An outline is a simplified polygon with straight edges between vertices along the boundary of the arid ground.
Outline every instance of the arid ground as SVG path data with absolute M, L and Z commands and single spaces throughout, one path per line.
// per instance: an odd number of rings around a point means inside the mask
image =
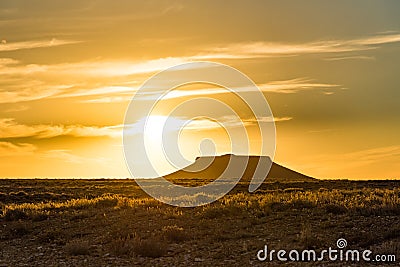
M 237 266 L 273 266 L 277 265 L 299 266 L 384 266 L 383 263 L 349 262 L 281 262 L 277 260 L 260 262 L 255 254 L 266 245 L 271 249 L 298 249 L 314 249 L 318 251 L 336 246 L 338 238 L 346 238 L 349 248 L 361 250 L 370 249 L 374 254 L 393 255 L 400 260 L 400 181 L 349 181 L 345 180 L 302 182 L 267 181 L 254 193 L 248 193 L 246 184 L 241 184 L 219 201 L 205 206 L 193 208 L 183 208 L 168 206 L 148 197 L 136 184 L 134 180 L 57 180 L 35 179 L 25 180 L 5 179 L 0 181 L 1 222 L 0 233 L 0 266 Z M 395 266 L 399 263 L 385 263 Z

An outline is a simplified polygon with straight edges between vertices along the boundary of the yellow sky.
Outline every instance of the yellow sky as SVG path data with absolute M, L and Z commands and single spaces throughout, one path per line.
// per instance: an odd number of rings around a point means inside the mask
M 128 177 L 129 173 L 125 165 L 122 146 L 122 132 L 125 112 L 130 101 L 144 81 L 159 71 L 177 64 L 201 60 L 213 61 L 233 66 L 251 78 L 258 86 L 268 101 L 275 118 L 277 140 L 275 161 L 311 176 L 322 178 L 380 179 L 400 177 L 399 109 L 400 20 L 398 14 L 400 3 L 396 1 L 338 1 L 276 2 L 256 1 L 246 2 L 232 1 L 229 5 L 212 1 L 119 1 L 111 3 L 107 1 L 14 1 L 4 0 L 0 5 L 0 177 Z M 179 88 L 170 93 L 156 111 L 155 121 L 160 120 L 174 107 L 190 99 L 208 96 L 230 104 L 241 111 L 241 118 L 249 132 L 253 155 L 259 150 L 259 134 L 253 129 L 257 122 L 233 95 L 222 88 L 208 85 Z M 217 143 L 216 151 L 220 154 L 232 152 L 232 148 L 221 129 L 208 119 L 197 119 L 183 136 L 181 145 L 187 158 L 193 159 L 198 151 L 198 142 L 207 137 L 215 139 Z M 238 120 L 229 116 L 216 107 L 213 111 L 216 118 L 233 128 L 237 126 Z M 200 109 L 199 105 L 181 110 L 180 116 L 190 116 Z

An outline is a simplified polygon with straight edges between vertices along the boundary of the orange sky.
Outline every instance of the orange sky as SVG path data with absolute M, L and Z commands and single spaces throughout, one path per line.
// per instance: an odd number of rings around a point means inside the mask
M 259 87 L 268 101 L 275 117 L 277 138 L 275 161 L 311 176 L 322 178 L 380 179 L 400 177 L 399 108 L 400 22 L 398 1 L 311 1 L 303 2 L 280 1 L 276 2 L 256 1 L 246 2 L 232 1 L 229 5 L 212 1 L 120 1 L 111 3 L 107 1 L 65 1 L 61 3 L 52 1 L 14 1 L 4 0 L 0 5 L 0 177 L 129 177 L 122 150 L 122 130 L 125 112 L 130 101 L 142 83 L 158 71 L 180 63 L 201 60 L 220 62 L 234 67 L 250 77 Z M 233 96 L 213 88 L 204 87 L 182 88 L 168 97 L 158 112 L 159 116 L 182 101 L 204 95 L 234 103 Z M 192 146 L 194 142 L 211 135 L 217 141 L 217 153 L 230 153 L 230 147 L 220 130 L 215 130 L 205 120 L 193 124 L 197 136 L 185 137 L 183 143 L 189 158 L 194 156 L 198 146 Z M 250 132 L 252 145 L 257 148 L 257 134 L 251 130 L 256 122 L 245 114 L 246 126 Z M 233 125 L 238 123 L 216 108 L 217 119 Z

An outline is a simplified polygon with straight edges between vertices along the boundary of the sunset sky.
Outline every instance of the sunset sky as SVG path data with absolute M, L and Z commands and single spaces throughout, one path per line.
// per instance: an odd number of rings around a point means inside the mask
M 400 178 L 400 71 L 400 2 L 396 0 L 280 1 L 107 1 L 1 0 L 0 5 L 0 177 L 129 177 L 122 150 L 122 131 L 125 112 L 130 101 L 142 83 L 157 72 L 180 63 L 201 60 L 220 62 L 236 68 L 251 78 L 259 87 L 268 101 L 276 121 L 276 147 L 275 162 L 317 178 L 346 178 L 355 179 L 378 178 Z M 165 107 L 173 107 L 184 100 L 204 94 L 234 102 L 230 92 L 220 92 L 213 88 L 194 87 L 181 89 L 164 101 Z M 219 154 L 231 152 L 221 132 L 201 121 L 192 125 L 196 133 L 220 137 L 217 150 Z M 217 112 L 220 120 L 234 127 L 237 122 Z M 255 122 L 247 117 L 246 124 L 250 128 Z M 163 116 L 162 107 L 158 116 Z

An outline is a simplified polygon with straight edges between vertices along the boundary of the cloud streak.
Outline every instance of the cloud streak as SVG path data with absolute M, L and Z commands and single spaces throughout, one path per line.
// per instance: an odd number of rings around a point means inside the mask
M 11 58 L 0 58 L 0 103 L 16 103 L 51 98 L 86 97 L 82 102 L 93 103 L 105 103 L 129 101 L 137 89 L 138 84 L 131 88 L 132 81 L 139 83 L 145 80 L 149 73 L 153 73 L 175 65 L 195 60 L 226 58 L 238 59 L 243 58 L 255 58 L 273 56 L 292 56 L 304 54 L 343 53 L 338 57 L 333 57 L 324 59 L 332 61 L 358 59 L 371 59 L 371 57 L 355 55 L 345 55 L 346 52 L 362 51 L 376 49 L 385 44 L 400 42 L 400 32 L 390 32 L 372 36 L 347 40 L 332 40 L 293 44 L 287 43 L 281 43 L 259 42 L 230 44 L 216 48 L 204 49 L 208 52 L 190 56 L 161 58 L 157 59 L 140 61 L 105 61 L 99 60 L 48 65 L 44 64 L 27 64 Z M 336 84 L 320 83 L 304 78 L 296 78 L 296 79 L 259 84 L 260 89 L 265 92 L 286 93 L 294 93 L 305 90 L 326 89 L 335 89 L 340 87 Z M 49 41 L 29 41 L 12 43 L 8 42 L 0 43 L 0 51 L 11 51 L 41 47 L 48 47 L 76 43 L 80 41 L 54 39 Z M 167 95 L 166 100 L 180 97 L 226 93 L 219 89 L 208 90 L 175 90 Z
M 288 80 L 280 81 L 275 81 L 270 83 L 262 84 L 258 85 L 260 89 L 264 92 L 285 93 L 296 93 L 300 91 L 320 90 L 327 89 L 337 89 L 341 86 L 337 84 L 321 83 L 316 82 L 312 79 L 306 78 L 296 78 Z
M 113 61 L 100 61 L 69 63 L 51 65 L 23 64 L 19 61 L 7 58 L 0 58 L 0 103 L 15 103 L 38 100 L 46 98 L 56 98 L 77 97 L 95 95 L 113 95 L 121 93 L 128 93 L 131 97 L 134 90 L 129 86 L 137 79 L 143 81 L 151 73 L 162 70 L 168 67 L 185 62 L 185 58 L 164 58 L 146 61 L 127 61 L 123 62 Z
M 134 95 L 141 100 L 156 100 L 163 91 L 138 92 L 139 87 L 135 86 L 136 87 L 106 87 L 69 94 L 61 94 L 54 97 L 66 97 L 95 96 L 95 98 L 82 100 L 82 102 L 89 103 L 101 103 L 124 102 L 130 101 Z M 338 84 L 320 83 L 308 78 L 297 78 L 286 80 L 269 82 L 271 83 L 258 84 L 258 88 L 265 93 L 272 93 L 293 94 L 301 91 L 324 90 L 330 90 L 328 91 L 323 91 L 323 94 L 330 95 L 335 93 L 331 90 L 336 90 L 342 87 Z M 181 98 L 198 97 L 207 96 L 211 97 L 215 95 L 226 94 L 233 93 L 229 90 L 224 88 L 203 88 L 201 89 L 176 89 L 169 92 L 163 96 L 162 100 L 171 100 Z M 253 88 L 234 88 L 241 92 L 255 92 Z
M 229 44 L 224 46 L 203 50 L 208 52 L 190 56 L 162 58 L 142 61 L 90 61 L 49 65 L 31 64 L 26 64 L 11 58 L 0 58 L 0 73 L 2 80 L 0 84 L 4 88 L 0 92 L 0 103 L 15 103 L 50 98 L 58 98 L 92 96 L 96 98 L 82 100 L 89 103 L 100 103 L 129 101 L 137 87 L 134 88 L 122 85 L 135 79 L 143 80 L 150 74 L 175 65 L 195 60 L 227 58 L 235 59 L 246 58 L 256 58 L 272 56 L 292 56 L 304 54 L 343 53 L 337 57 L 324 58 L 329 61 L 350 60 L 370 60 L 374 57 L 355 55 L 346 55 L 346 52 L 362 51 L 376 49 L 385 44 L 400 42 L 400 32 L 390 32 L 372 36 L 347 40 L 330 40 L 295 44 L 285 43 L 258 42 Z M 321 89 L 332 89 L 339 86 L 335 84 L 317 83 L 305 78 L 299 78 L 291 80 L 273 82 L 259 85 L 264 92 L 293 93 L 306 90 Z M 54 40 L 48 41 L 31 41 L 12 43 L 0 43 L 0 51 L 8 51 L 40 47 L 47 47 L 75 43 L 80 41 Z M 204 95 L 206 91 L 176 90 L 165 96 L 169 99 L 194 95 Z M 209 94 L 220 94 L 221 90 L 210 90 Z
M 71 40 L 62 40 L 56 39 L 52 38 L 54 39 L 48 40 L 29 41 L 15 42 L 11 42 L 4 40 L 0 43 L 0 52 L 7 52 L 20 50 L 29 49 L 40 48 L 53 47 L 71 44 L 75 44 L 83 41 Z
M 255 118 L 239 118 L 235 116 L 224 116 L 215 121 L 210 119 L 205 118 L 192 120 L 192 122 L 187 125 L 187 130 L 210 130 L 225 127 L 229 128 L 246 127 L 260 125 L 264 123 L 277 122 L 289 121 L 293 119 L 292 117 L 262 117 L 257 119 Z
M 126 63 L 122 62 L 98 62 L 51 65 L 22 65 L 17 61 L 6 59 L 0 60 L 0 75 L 3 79 L 0 82 L 3 90 L 0 90 L 0 103 L 15 103 L 38 100 L 46 98 L 57 98 L 86 97 L 81 102 L 93 103 L 128 102 L 139 89 L 139 80 L 143 81 L 147 74 L 181 63 L 188 62 L 181 58 L 166 58 L 147 62 Z M 335 84 L 317 83 L 310 79 L 302 78 L 259 84 L 259 88 L 264 92 L 293 93 L 304 90 L 323 89 L 333 89 L 339 86 Z M 171 99 L 183 97 L 198 96 L 221 94 L 230 92 L 222 88 L 211 88 L 198 90 L 174 90 L 165 95 L 163 99 Z M 140 96 L 142 100 L 152 100 L 159 91 L 154 90 Z M 242 91 L 251 91 L 251 88 L 238 88 Z
M 156 129 L 160 132 L 171 132 L 184 130 L 187 131 L 205 131 L 226 128 L 249 127 L 259 125 L 261 126 L 265 123 L 289 121 L 293 119 L 292 117 L 271 117 L 249 118 L 240 118 L 233 115 L 231 116 L 224 116 L 217 118 L 200 117 L 191 119 L 186 119 L 182 117 L 171 117 L 159 115 L 152 115 L 147 118 L 143 118 L 133 124 L 125 126 L 126 134 L 132 135 L 141 134 L 146 134 L 147 130 L 149 134 Z
M 0 142 L 0 157 L 21 156 L 23 156 L 32 155 L 37 148 L 37 147 L 31 144 L 27 143 L 20 143 L 14 144 L 10 142 Z
M 119 125 L 115 126 L 107 126 L 103 127 L 93 126 L 71 125 L 66 126 L 64 125 L 47 125 L 43 124 L 37 125 L 29 125 L 21 124 L 17 123 L 14 119 L 10 118 L 0 119 L 0 139 L 13 138 L 18 138 L 29 137 L 41 139 L 46 138 L 51 138 L 61 136 L 86 137 L 111 137 L 116 138 L 121 136 L 122 128 L 123 127 Z
M 49 65 L 43 64 L 29 64 L 25 65 L 21 64 L 16 64 L 22 62 L 7 58 L 0 59 L 1 74 L 15 75 L 18 74 L 23 75 L 34 74 L 38 74 L 72 76 L 76 75 L 83 76 L 95 77 L 99 78 L 110 77 L 128 76 L 130 75 L 151 73 L 162 70 L 169 67 L 189 61 L 187 57 L 169 57 L 163 58 L 140 61 L 104 61 L 98 60 L 69 63 L 53 64 Z
M 329 61 L 333 61 L 350 60 L 375 60 L 375 57 L 367 56 L 346 56 L 342 57 L 334 57 L 326 58 L 323 60 Z
M 287 94 L 292 93 L 296 93 L 300 91 L 321 90 L 327 89 L 331 90 L 340 88 L 340 85 L 336 84 L 322 83 L 315 82 L 314 80 L 306 78 L 297 78 L 293 79 L 280 81 L 274 81 L 269 83 L 259 84 L 257 85 L 259 89 L 263 92 L 268 93 L 283 93 Z M 173 90 L 164 95 L 162 99 L 165 100 L 188 97 L 195 97 L 208 96 L 212 97 L 213 95 L 233 93 L 229 89 L 221 88 L 202 88 L 200 89 L 179 89 Z M 144 93 L 138 92 L 136 96 L 141 100 L 155 100 L 164 92 L 158 91 L 154 91 L 152 92 L 146 92 Z M 258 90 L 253 87 L 240 87 L 238 88 L 232 88 L 236 91 L 245 92 L 258 92 Z M 121 94 L 119 99 L 123 99 Z M 124 100 L 130 100 L 131 96 L 130 98 Z M 331 94 L 334 92 L 328 92 Z
M 287 43 L 261 42 L 236 43 L 211 49 L 206 50 L 198 55 L 199 58 L 208 59 L 217 58 L 226 59 L 255 58 L 273 56 L 280 56 L 311 54 L 334 53 L 339 53 L 372 50 L 371 49 L 378 49 L 380 45 L 400 42 L 400 33 L 396 32 L 355 39 L 345 40 L 329 40 L 295 44 Z
M 63 136 L 80 137 L 100 137 L 121 138 L 124 126 L 130 129 L 130 134 L 140 134 L 146 120 L 141 118 L 136 124 L 126 126 L 122 125 L 106 126 L 101 127 L 97 126 L 67 125 L 49 125 L 45 124 L 29 125 L 17 123 L 13 118 L 8 118 L 4 119 L 0 119 L 0 139 L 27 138 L 45 139 Z M 279 122 L 292 120 L 292 117 L 273 117 L 252 118 L 237 118 L 234 116 L 223 116 L 214 121 L 208 118 L 197 118 L 192 120 L 188 120 L 183 118 L 175 117 L 170 118 L 166 131 L 178 131 L 184 128 L 187 130 L 210 130 L 221 127 L 223 125 L 226 127 L 237 127 L 257 125 L 259 123 Z M 167 116 L 150 116 L 148 123 L 156 125 L 164 125 L 168 118 Z M 6 144 L 2 144 L 4 149 Z

